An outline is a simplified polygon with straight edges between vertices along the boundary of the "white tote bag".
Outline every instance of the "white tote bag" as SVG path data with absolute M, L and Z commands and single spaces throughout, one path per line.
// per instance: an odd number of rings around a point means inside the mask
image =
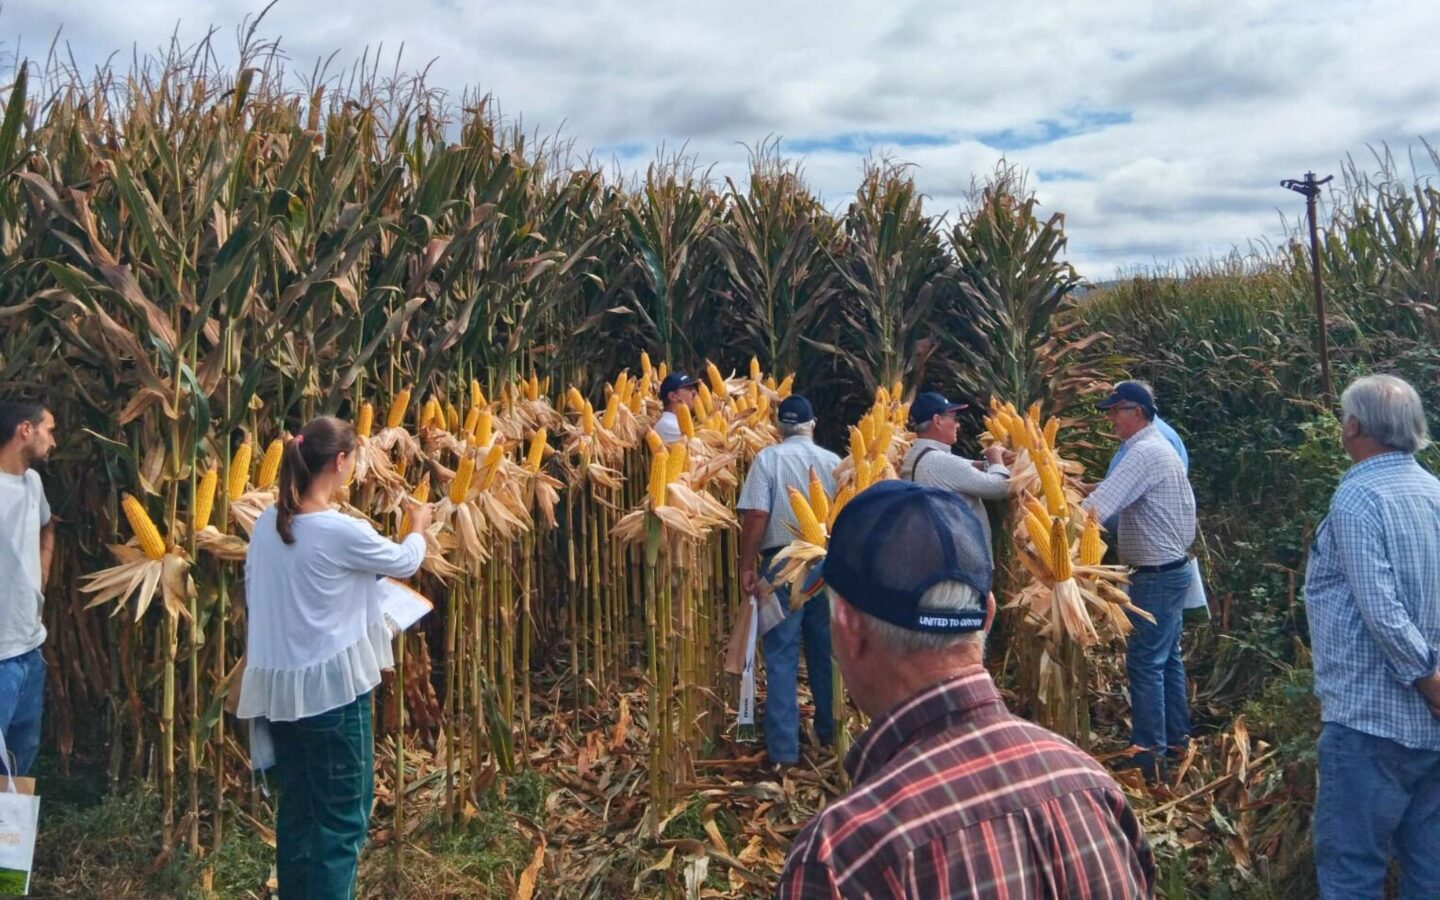
M 6 774 L 0 787 L 0 895 L 23 896 L 28 894 L 38 823 L 40 797 L 34 795 L 34 779 L 24 777 L 8 777 L 13 770 L 2 733 L 0 733 L 0 758 Z

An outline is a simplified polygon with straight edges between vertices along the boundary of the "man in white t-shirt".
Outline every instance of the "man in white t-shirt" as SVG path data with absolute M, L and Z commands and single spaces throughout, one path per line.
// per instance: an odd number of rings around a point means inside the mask
M 41 403 L 22 400 L 0 401 L 0 571 L 7 573 L 0 581 L 0 728 L 16 774 L 26 776 L 39 749 L 46 669 L 41 650 L 46 634 L 41 615 L 44 589 L 54 545 L 54 527 L 41 479 L 32 466 L 45 459 L 55 444 L 53 415 Z
M 667 446 L 680 440 L 682 435 L 676 410 L 682 405 L 693 408 L 698 394 L 699 380 L 681 373 L 670 373 L 662 382 L 658 393 L 665 410 L 654 426 L 655 431 Z

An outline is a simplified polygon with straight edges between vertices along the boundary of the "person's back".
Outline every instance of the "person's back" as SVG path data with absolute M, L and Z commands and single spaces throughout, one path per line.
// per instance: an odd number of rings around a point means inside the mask
M 1340 562 L 1364 554 L 1371 566 L 1386 565 L 1394 575 L 1394 601 L 1400 605 L 1426 645 L 1440 647 L 1440 482 L 1407 453 L 1389 453 L 1356 465 L 1343 479 L 1334 496 L 1331 511 L 1314 539 L 1320 553 L 1312 558 L 1306 588 L 1314 654 L 1316 685 L 1324 719 L 1412 746 L 1440 746 L 1440 722 L 1428 715 L 1423 696 L 1395 679 L 1387 669 L 1387 653 L 1371 628 L 1356 626 L 1356 615 L 1374 614 L 1367 608 L 1357 608 L 1353 584 L 1362 571 L 1347 572 Z M 1331 596 L 1349 596 L 1348 603 L 1330 603 Z
M 798 835 L 795 852 L 807 861 L 783 877 L 807 884 L 831 883 L 843 897 L 1148 897 L 1147 848 L 1138 821 L 1112 778 L 1093 759 L 1053 733 L 1009 714 L 983 668 L 916 696 L 855 751 L 855 785 L 852 792 L 826 808 Z M 908 742 L 901 736 L 914 728 L 920 733 Z M 1115 853 L 1117 847 L 1135 847 L 1136 853 Z

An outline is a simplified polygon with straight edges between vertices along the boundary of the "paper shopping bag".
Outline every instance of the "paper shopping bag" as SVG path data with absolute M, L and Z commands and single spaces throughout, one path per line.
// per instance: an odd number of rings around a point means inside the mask
M 23 896 L 28 894 L 37 831 L 40 798 L 34 795 L 34 779 L 21 777 L 13 778 L 0 777 L 0 895 Z

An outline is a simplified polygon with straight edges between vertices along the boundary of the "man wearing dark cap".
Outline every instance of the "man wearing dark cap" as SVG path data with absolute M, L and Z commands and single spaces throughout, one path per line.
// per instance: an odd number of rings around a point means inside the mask
M 1121 790 L 1103 768 L 1063 738 L 1008 713 L 981 659 L 985 630 L 993 617 L 992 564 L 978 516 L 954 493 L 892 480 L 872 487 L 847 504 L 835 524 L 821 574 L 831 599 L 834 650 L 851 697 L 872 722 L 844 760 L 854 788 L 820 812 L 796 837 L 776 892 L 778 898 L 900 897 L 933 900 L 954 897 L 1139 898 L 1153 896 L 1154 868 L 1151 850 Z
M 901 479 L 954 492 L 963 498 L 983 525 L 986 547 L 990 546 L 990 525 L 983 501 L 1006 499 L 1009 489 L 1009 470 L 1004 464 L 1004 449 L 997 444 L 985 449 L 984 460 L 972 461 L 953 455 L 951 449 L 958 437 L 959 425 L 957 413 L 968 405 L 950 402 L 941 393 L 927 392 L 918 395 L 910 407 L 909 426 L 917 438 L 902 461 L 899 474 Z
M 693 408 L 698 392 L 698 379 L 673 371 L 662 381 L 659 391 L 659 396 L 665 410 L 655 424 L 655 431 L 667 446 L 681 439 L 682 434 L 676 411 L 682 405 Z
M 807 398 L 793 394 L 780 404 L 777 413 L 782 441 L 759 452 L 751 466 L 736 506 L 743 513 L 739 567 L 742 587 L 747 595 L 756 594 L 761 571 L 769 571 L 776 553 L 792 541 L 797 524 L 788 498 L 788 486 L 807 493 L 811 470 L 817 474 L 829 498 L 835 494 L 834 471 L 840 461 L 836 455 L 814 443 L 815 415 Z M 762 727 L 771 764 L 792 765 L 799 758 L 798 664 L 803 640 L 811 691 L 815 706 L 814 726 L 817 739 L 827 745 L 833 738 L 832 678 L 828 604 L 823 596 L 814 597 L 763 635 L 766 694 Z M 789 588 L 775 589 L 782 608 L 790 610 Z
M 1152 393 L 1135 381 L 1118 382 L 1111 394 L 1098 404 L 1122 442 L 1123 457 L 1082 503 L 1104 522 L 1118 515 L 1117 546 L 1120 561 L 1133 569 L 1129 591 L 1131 603 L 1155 617 L 1153 622 L 1131 615 L 1134 631 L 1128 639 L 1126 660 L 1132 716 L 1132 754 L 1124 765 L 1139 767 L 1151 781 L 1159 777 L 1169 748 L 1180 752 L 1188 745 L 1190 728 L 1186 683 L 1180 644 L 1184 602 L 1194 579 L 1188 550 L 1195 537 L 1195 502 L 1183 462 L 1153 422 L 1157 411 Z

